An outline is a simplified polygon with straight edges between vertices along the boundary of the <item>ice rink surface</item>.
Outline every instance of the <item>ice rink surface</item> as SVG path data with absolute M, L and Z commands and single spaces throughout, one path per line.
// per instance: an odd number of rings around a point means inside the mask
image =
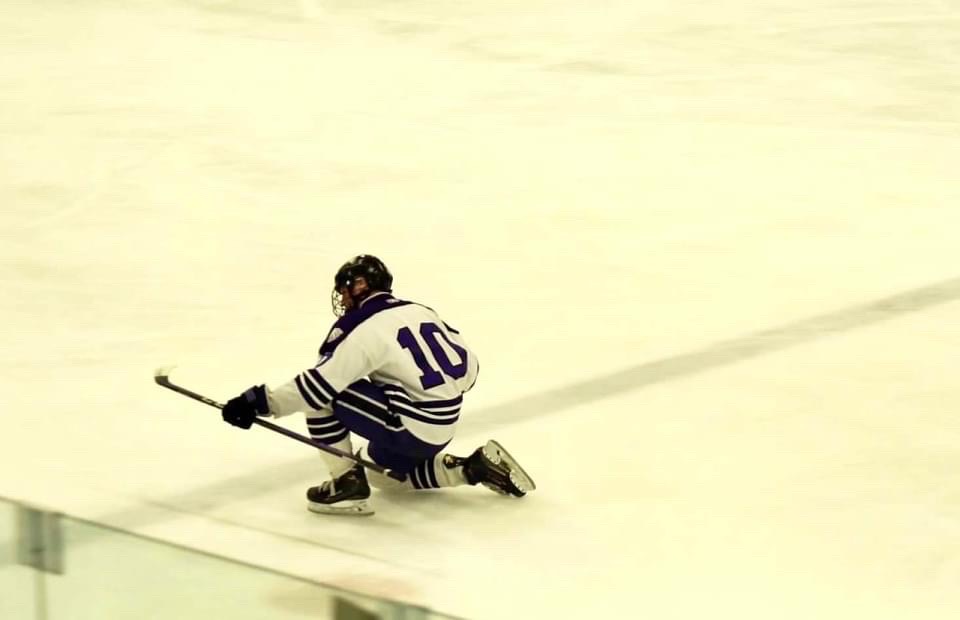
M 957 1 L 485 1 L 187 0 L 5 3 L 0 15 L 0 391 L 2 399 L 0 494 L 329 583 L 477 619 L 529 618 L 946 619 L 960 615 L 960 15 Z M 181 383 L 223 400 L 256 383 L 285 381 L 310 364 L 331 320 L 328 293 L 336 266 L 360 251 L 381 255 L 396 275 L 396 294 L 433 306 L 465 335 L 480 357 L 481 379 L 469 396 L 454 450 L 465 454 L 490 436 L 499 439 L 533 474 L 541 489 L 520 502 L 475 489 L 407 496 L 376 495 L 378 515 L 355 521 L 307 513 L 302 493 L 326 474 L 310 449 L 260 429 L 244 432 L 225 426 L 214 411 L 152 385 L 154 367 L 176 362 Z

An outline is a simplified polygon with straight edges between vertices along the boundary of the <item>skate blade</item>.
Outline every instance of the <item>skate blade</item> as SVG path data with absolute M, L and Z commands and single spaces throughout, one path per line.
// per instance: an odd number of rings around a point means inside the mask
M 374 514 L 374 511 L 367 500 L 358 500 L 347 502 L 340 502 L 337 506 L 308 501 L 308 510 L 315 513 L 320 514 L 348 516 L 369 516 Z
M 534 481 L 505 448 L 495 440 L 489 440 L 483 449 L 485 455 L 492 461 L 497 463 L 502 461 L 510 471 L 510 478 L 514 485 L 524 494 L 537 488 Z

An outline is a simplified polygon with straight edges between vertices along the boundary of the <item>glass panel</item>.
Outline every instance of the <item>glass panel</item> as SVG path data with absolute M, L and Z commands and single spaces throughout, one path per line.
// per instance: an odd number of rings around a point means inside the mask
M 176 618 L 180 620 L 228 618 L 232 620 L 332 618 L 332 597 L 319 586 L 280 575 L 93 525 L 64 518 L 63 536 L 66 549 L 65 576 L 49 576 L 47 584 L 49 619 L 102 620 L 106 618 L 135 618 L 139 620 Z
M 319 620 L 453 620 L 443 615 L 374 598 L 331 590 L 321 585 L 166 544 L 67 517 L 60 519 L 64 556 L 64 575 L 45 574 L 17 563 L 17 505 L 0 498 L 0 620 L 100 620 L 116 618 L 199 620 L 223 619 L 238 620 L 302 620 L 308 618 Z
M 0 618 L 14 620 L 32 620 L 36 617 L 35 600 L 35 587 L 38 576 L 33 569 L 17 564 L 17 530 L 16 505 L 0 498 Z
M 50 620 L 103 620 L 109 618 L 208 620 L 221 618 L 233 620 L 301 620 L 308 618 L 319 620 L 361 620 L 365 618 L 419 620 L 429 618 L 441 620 L 441 616 L 369 597 L 332 591 L 320 585 L 279 574 L 87 523 L 64 518 L 62 533 L 66 550 L 65 576 L 47 576 L 47 604 Z

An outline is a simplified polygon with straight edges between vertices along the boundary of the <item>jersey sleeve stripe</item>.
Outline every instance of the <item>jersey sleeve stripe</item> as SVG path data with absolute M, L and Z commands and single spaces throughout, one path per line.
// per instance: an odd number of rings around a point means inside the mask
M 420 402 L 414 402 L 409 399 L 390 394 L 387 398 L 392 404 L 417 411 L 426 415 L 434 415 L 441 417 L 459 412 L 460 406 L 456 405 L 440 408 L 431 408 L 423 407 Z
M 298 376 L 302 379 L 302 383 L 305 389 L 310 392 L 314 399 L 324 405 L 328 404 L 332 399 L 324 392 L 320 388 L 313 380 L 311 376 L 305 372 Z
M 413 401 L 403 387 L 387 384 L 382 387 L 384 392 L 391 400 L 398 400 L 412 405 L 421 409 L 440 409 L 459 408 L 462 404 L 463 399 L 461 395 L 452 399 L 444 400 L 418 401 Z
M 395 406 L 394 410 L 396 414 L 414 419 L 424 423 L 440 425 L 450 425 L 455 424 L 459 417 L 459 411 L 445 414 L 443 416 L 428 414 L 413 407 L 400 403 L 393 403 Z
M 305 386 L 301 376 L 298 375 L 295 379 L 296 386 L 301 396 L 308 406 L 316 410 L 323 409 L 324 405 L 323 403 L 318 403 Z
M 463 400 L 462 395 L 453 399 L 445 400 L 423 401 L 419 401 L 415 402 L 415 405 L 423 409 L 441 409 L 453 407 L 459 408 L 462 404 Z
M 333 400 L 333 395 L 330 394 L 317 383 L 314 376 L 309 371 L 300 375 L 303 379 L 303 385 L 307 387 L 316 399 L 325 404 Z
M 312 379 L 319 389 L 321 394 L 325 395 L 327 401 L 332 400 L 337 395 L 338 391 L 331 386 L 315 368 L 311 368 L 304 373 L 311 379 Z
M 381 409 L 387 410 L 389 408 L 384 404 L 368 397 L 352 389 L 348 389 L 344 391 L 356 398 L 367 402 Z
M 458 411 L 461 407 L 462 400 L 449 405 L 438 405 L 432 402 L 416 402 L 412 403 L 416 408 L 432 413 L 439 413 Z
M 371 420 L 382 426 L 388 430 L 395 432 L 401 432 L 405 430 L 403 426 L 396 427 L 391 425 L 389 420 L 372 415 L 368 412 L 360 409 L 340 400 L 336 404 L 337 407 L 343 407 L 350 410 Z
M 443 419 L 453 417 L 457 417 L 459 413 L 459 409 L 447 412 L 437 412 L 425 411 L 407 402 L 399 401 L 390 401 L 393 406 L 397 408 L 430 418 Z

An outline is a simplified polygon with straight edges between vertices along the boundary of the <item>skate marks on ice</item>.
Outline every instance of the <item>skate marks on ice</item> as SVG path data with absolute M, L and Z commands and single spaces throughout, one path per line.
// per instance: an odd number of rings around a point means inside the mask
M 696 351 L 642 363 L 617 372 L 516 399 L 498 405 L 471 411 L 461 422 L 460 435 L 488 433 L 509 424 L 529 420 L 626 392 L 703 372 L 885 321 L 960 299 L 960 276 L 837 311 L 811 317 L 781 326 L 760 331 L 717 343 Z
M 546 416 L 564 409 L 589 403 L 606 397 L 689 376 L 859 328 L 865 327 L 960 299 L 960 276 L 844 309 L 716 343 L 700 350 L 639 364 L 614 373 L 521 398 L 491 407 L 470 411 L 461 424 L 459 435 L 488 433 L 509 424 Z M 245 501 L 275 492 L 278 486 L 304 484 L 311 479 L 317 462 L 313 454 L 185 491 L 172 496 L 139 501 L 144 505 L 140 508 L 131 507 L 128 512 L 101 515 L 105 523 L 121 523 L 134 529 L 178 512 L 207 516 L 218 507 L 237 501 Z M 391 498 L 394 503 L 409 505 L 406 498 Z M 312 541 L 322 547 L 330 541 Z
M 72 536 L 71 545 L 94 544 L 110 532 L 144 532 L 159 523 L 191 517 L 229 527 L 240 528 L 277 538 L 367 560 L 400 571 L 414 571 L 420 574 L 441 576 L 433 567 L 412 561 L 398 560 L 358 551 L 349 541 L 331 534 L 344 519 L 308 513 L 301 489 L 316 481 L 317 459 L 309 456 L 188 489 L 165 497 L 127 496 L 131 503 L 128 507 L 95 515 L 92 519 L 77 519 L 98 525 Z M 464 516 L 485 510 L 498 511 L 519 509 L 519 503 L 484 492 L 471 494 L 474 489 L 461 488 L 452 492 L 376 491 L 376 501 L 385 513 L 377 520 L 380 526 L 399 534 L 411 513 L 416 515 L 416 523 L 437 525 L 455 523 Z M 257 525 L 248 519 L 230 517 L 224 508 L 262 500 L 268 505 L 279 500 L 284 504 L 283 512 L 298 513 L 293 523 L 303 522 L 311 525 L 289 531 L 266 519 Z M 11 542 L 0 540 L 0 558 L 11 557 L 15 550 Z M 324 532 L 315 536 L 304 532 Z M 197 550 L 201 554 L 218 556 Z M 491 497 L 500 501 L 490 502 Z
M 202 509 L 188 507 L 175 503 L 169 503 L 147 499 L 139 499 L 140 504 L 174 514 L 200 518 L 227 526 L 238 527 L 294 542 L 318 547 L 365 559 L 397 569 L 415 569 L 429 574 L 440 575 L 426 567 L 412 565 L 365 553 L 358 551 L 355 546 L 346 541 L 342 545 L 335 544 L 327 537 L 310 537 L 288 533 L 274 528 L 253 525 L 248 521 L 244 521 L 233 519 Z M 301 504 L 291 503 L 290 507 L 299 508 Z M 306 516 L 311 519 L 317 519 L 312 515 Z
M 459 436 L 491 432 L 508 424 L 545 416 L 563 409 L 590 403 L 607 397 L 703 372 L 852 330 L 865 327 L 960 299 L 960 276 L 918 288 L 906 291 L 830 313 L 823 314 L 720 342 L 696 351 L 642 363 L 614 373 L 520 398 L 490 407 L 469 411 L 460 424 Z M 316 458 L 311 454 L 302 458 L 277 465 L 271 468 L 225 480 L 158 501 L 179 506 L 189 505 L 200 509 L 212 507 L 222 501 L 268 492 L 280 484 L 309 479 Z

